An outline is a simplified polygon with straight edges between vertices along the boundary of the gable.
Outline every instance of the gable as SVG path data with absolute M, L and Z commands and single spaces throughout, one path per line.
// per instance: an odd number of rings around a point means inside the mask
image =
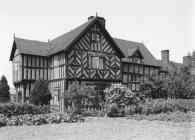
M 116 43 L 120 49 L 121 49 L 124 54 L 125 54 L 126 58 L 123 58 L 123 62 L 129 62 L 128 57 L 127 59 L 128 55 L 128 50 L 133 49 L 139 48 L 140 51 L 143 57 L 142 62 L 144 63 L 142 64 L 153 66 L 160 67 L 160 64 L 158 62 L 146 47 L 143 43 L 141 43 L 130 41 L 125 40 L 116 38 L 113 38 Z
M 95 25 L 97 25 L 101 31 L 102 32 L 107 36 L 107 38 L 112 45 L 117 51 L 120 56 L 123 57 L 124 57 L 124 55 L 123 53 L 114 41 L 112 37 L 111 37 L 107 31 L 102 25 L 99 20 L 100 17 L 94 17 L 87 22 L 76 28 L 70 32 L 63 35 L 51 41 L 53 43 L 57 45 L 49 52 L 49 55 L 52 55 L 61 51 L 66 51 L 70 48 L 80 39 Z
M 139 49 L 140 48 L 135 48 L 137 49 L 129 49 L 127 54 L 128 56 L 128 58 L 133 57 L 135 57 L 143 59 L 143 57 Z

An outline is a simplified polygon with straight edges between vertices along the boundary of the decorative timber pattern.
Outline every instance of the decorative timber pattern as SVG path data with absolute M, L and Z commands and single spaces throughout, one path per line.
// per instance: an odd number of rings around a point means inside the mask
M 120 80 L 121 72 L 121 60 L 117 55 L 117 53 L 101 31 L 98 27 L 98 25 L 94 25 L 86 34 L 82 36 L 80 40 L 68 51 L 68 78 L 71 79 L 84 79 L 88 80 L 92 79 L 96 80 L 99 79 L 104 80 L 102 79 L 113 80 Z M 101 69 L 96 68 L 92 68 L 91 64 L 93 55 L 94 56 L 99 56 L 103 58 L 103 68 Z M 92 36 L 94 32 L 98 34 L 98 39 L 95 41 L 93 41 L 93 37 Z

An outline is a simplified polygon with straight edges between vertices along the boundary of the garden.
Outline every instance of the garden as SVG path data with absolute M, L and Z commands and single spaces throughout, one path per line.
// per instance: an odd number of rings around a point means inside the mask
M 123 139 L 131 137 L 151 139 L 169 139 L 173 138 L 178 139 L 188 139 L 193 133 L 195 129 L 194 125 L 195 119 L 195 76 L 190 74 L 191 65 L 183 67 L 179 70 L 171 72 L 164 77 L 156 73 L 152 73 L 140 81 L 140 92 L 132 92 L 127 86 L 120 84 L 113 84 L 104 90 L 104 95 L 97 93 L 94 86 L 81 85 L 78 81 L 73 82 L 65 92 L 63 98 L 66 110 L 64 113 L 56 112 L 50 104 L 50 101 L 52 97 L 48 87 L 48 82 L 42 79 L 38 79 L 35 84 L 33 89 L 30 94 L 29 103 L 17 103 L 10 101 L 9 94 L 9 87 L 7 84 L 5 77 L 1 77 L 0 86 L 0 139 L 38 139 L 42 138 L 49 139 L 59 139 L 63 137 L 71 139 L 112 139 L 114 138 Z M 27 133 L 29 135 L 23 135 Z

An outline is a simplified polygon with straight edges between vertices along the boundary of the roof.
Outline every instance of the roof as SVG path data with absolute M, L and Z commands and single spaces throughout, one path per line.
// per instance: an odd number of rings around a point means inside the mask
M 87 29 L 91 27 L 91 25 L 100 19 L 102 19 L 102 17 L 97 17 L 98 16 L 88 19 L 88 21 L 76 28 L 71 31 L 56 38 L 52 40 L 51 39 L 51 43 L 56 44 L 56 46 L 47 54 L 50 55 L 51 55 L 59 52 L 64 50 L 66 51 L 71 45 L 72 47 L 72 44 L 84 34 Z M 105 28 L 102 30 L 107 34 L 110 39 L 114 44 L 113 47 L 115 47 L 116 50 L 117 48 L 118 53 L 122 55 L 124 58 L 124 54 L 123 53 L 117 45 L 113 39 L 109 34 Z
M 10 56 L 10 60 L 13 60 L 14 53 L 17 48 L 20 54 L 28 54 L 40 56 L 48 56 L 49 51 L 55 46 L 54 44 L 46 42 L 37 41 L 25 39 L 20 38 L 16 37 L 15 36 L 14 41 L 11 54 Z
M 130 57 L 136 56 L 136 54 L 140 55 L 138 56 L 142 58 L 143 58 L 143 57 L 139 49 L 139 47 L 135 48 L 134 48 L 127 50 L 127 56 Z
M 54 54 L 63 50 L 67 48 L 81 33 L 96 19 L 94 18 L 90 19 L 88 21 L 76 28 L 67 33 L 60 36 L 50 41 L 52 43 L 57 45 L 47 54 L 49 55 Z
M 141 43 L 130 41 L 125 40 L 116 38 L 114 38 L 114 40 L 119 47 L 125 55 L 127 57 L 122 59 L 124 60 L 121 61 L 125 62 L 129 62 L 128 57 L 127 59 L 128 55 L 128 50 L 136 50 L 138 47 L 143 57 L 143 61 L 142 59 L 143 64 L 155 66 L 159 67 L 160 65 L 156 59 L 154 57 L 149 51 L 143 43 Z
M 180 68 L 184 65 L 183 64 L 174 62 L 172 61 L 166 62 L 161 60 L 157 60 L 159 63 L 161 67 L 160 70 L 162 71 L 166 71 L 166 72 L 179 69 Z

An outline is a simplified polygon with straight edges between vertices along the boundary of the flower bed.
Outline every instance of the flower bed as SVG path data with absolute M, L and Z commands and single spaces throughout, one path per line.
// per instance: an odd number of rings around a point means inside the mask
M 0 127 L 7 126 L 12 126 L 29 125 L 27 126 L 34 125 L 39 125 L 50 124 L 55 123 L 56 124 L 64 122 L 75 122 L 79 121 L 83 122 L 84 120 L 84 119 L 81 115 L 71 114 L 47 114 L 35 115 L 25 114 L 27 115 L 22 115 L 7 117 L 3 115 L 0 115 Z

